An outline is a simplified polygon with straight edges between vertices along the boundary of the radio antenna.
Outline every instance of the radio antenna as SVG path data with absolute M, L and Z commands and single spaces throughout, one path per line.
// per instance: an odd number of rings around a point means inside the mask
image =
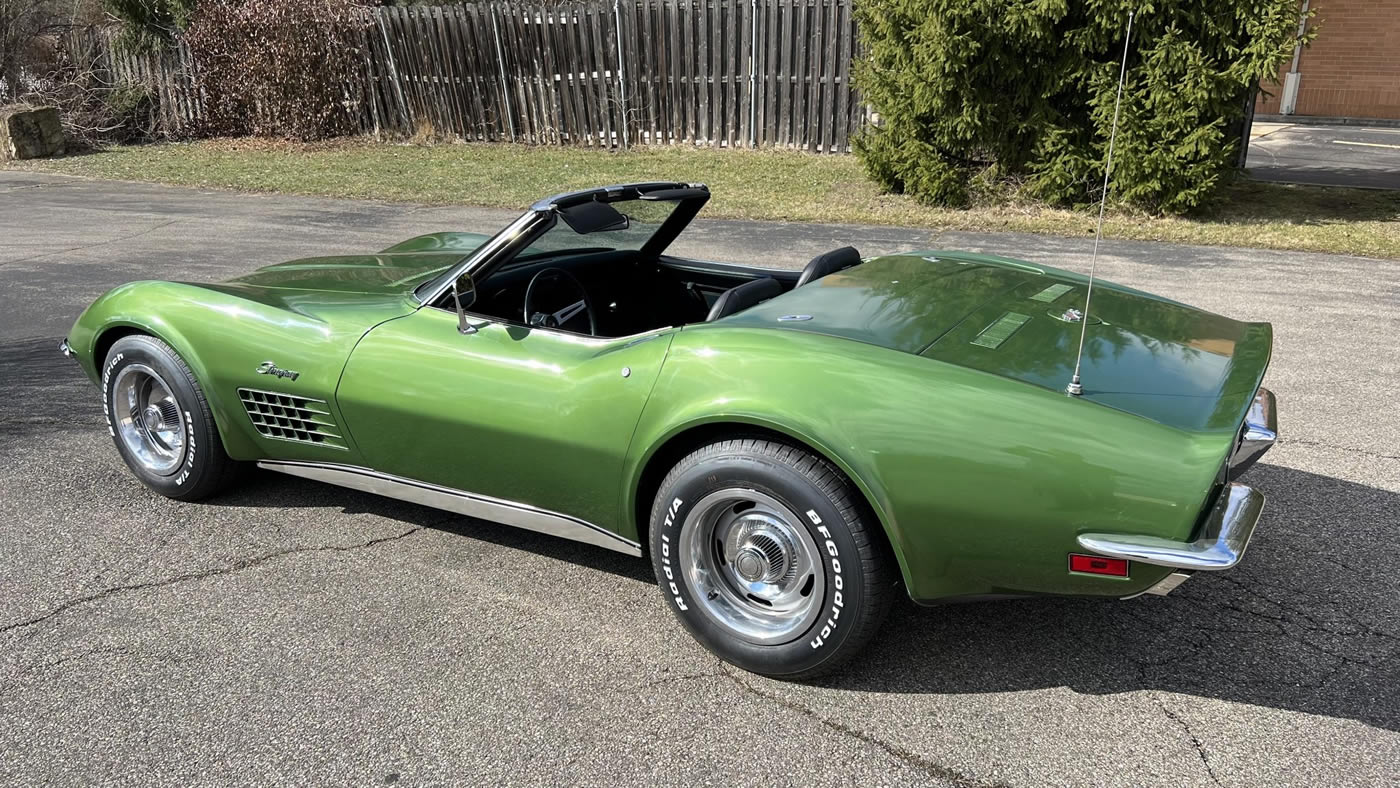
M 1071 381 L 1067 387 L 1066 393 L 1072 396 L 1080 396 L 1083 391 L 1080 374 L 1082 358 L 1090 312 L 1090 306 L 1095 278 L 1097 256 L 1102 232 L 1102 228 L 1113 162 L 1113 156 L 1126 71 L 1126 66 L 1134 16 L 1134 12 L 1130 12 L 1128 19 L 1111 131 L 1102 193 L 1091 260 L 1091 268 L 1087 287 L 1083 312 L 1080 319 L 1081 331 L 1074 370 Z

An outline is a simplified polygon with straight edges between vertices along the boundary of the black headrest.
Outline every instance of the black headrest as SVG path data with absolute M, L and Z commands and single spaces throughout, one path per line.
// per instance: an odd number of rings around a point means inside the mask
M 820 255 L 812 259 L 804 269 L 797 283 L 796 287 L 801 287 L 809 282 L 861 263 L 859 252 L 853 247 L 847 246 Z
M 781 284 L 770 276 L 748 282 L 730 289 L 721 294 L 712 307 L 707 317 L 707 321 L 713 321 L 738 312 L 779 295 L 783 292 Z

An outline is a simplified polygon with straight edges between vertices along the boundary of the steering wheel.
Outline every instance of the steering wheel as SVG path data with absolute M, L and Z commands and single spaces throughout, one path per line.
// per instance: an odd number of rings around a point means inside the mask
M 566 270 L 559 268 L 547 268 L 540 271 L 530 280 L 525 293 L 523 309 L 524 322 L 528 325 L 569 330 L 582 334 L 581 327 L 569 328 L 569 322 L 581 323 L 581 315 L 586 314 L 588 325 L 587 333 L 594 336 L 598 335 L 597 313 L 589 293 L 579 280 Z M 547 294 L 553 296 L 560 292 L 560 288 L 553 288 L 553 292 L 547 292 L 551 289 L 541 283 L 562 282 L 577 293 L 577 299 L 554 311 L 537 311 L 539 301 Z

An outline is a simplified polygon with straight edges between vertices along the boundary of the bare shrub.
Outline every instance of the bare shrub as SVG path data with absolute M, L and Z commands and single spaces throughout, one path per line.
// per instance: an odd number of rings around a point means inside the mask
M 32 108 L 52 105 L 60 110 L 64 130 L 72 148 L 93 147 L 104 143 L 141 141 L 155 137 L 157 130 L 156 101 L 147 85 L 113 79 L 102 32 L 92 27 L 72 27 L 61 34 L 34 40 L 25 65 L 21 92 L 13 98 L 12 104 Z
M 358 129 L 359 83 L 363 32 L 370 23 L 367 0 L 313 0 L 289 3 L 283 0 L 206 0 L 198 6 L 185 35 L 206 105 L 202 133 L 223 136 L 250 134 L 308 141 L 354 133 Z

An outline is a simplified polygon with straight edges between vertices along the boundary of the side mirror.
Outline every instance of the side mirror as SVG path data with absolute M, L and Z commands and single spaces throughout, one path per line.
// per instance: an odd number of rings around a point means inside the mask
M 452 282 L 451 292 L 458 320 L 458 331 L 462 334 L 474 334 L 478 330 L 468 323 L 465 310 L 474 304 L 475 298 L 475 290 L 473 281 L 470 274 L 463 274 Z

